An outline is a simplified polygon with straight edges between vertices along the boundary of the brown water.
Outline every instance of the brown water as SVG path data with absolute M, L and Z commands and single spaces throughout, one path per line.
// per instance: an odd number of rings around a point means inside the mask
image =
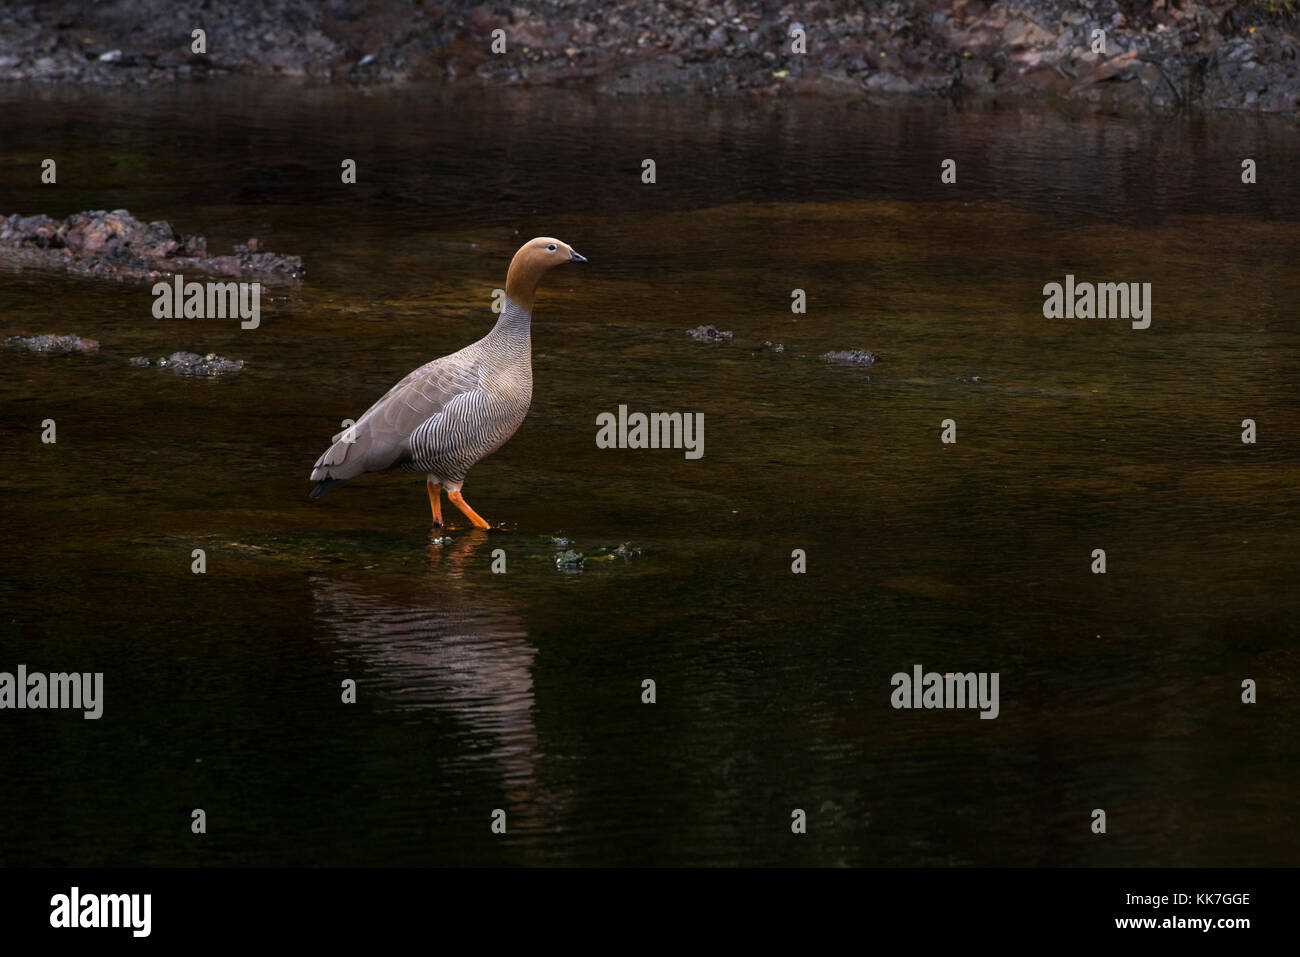
M 153 320 L 148 287 L 0 269 L 2 335 L 74 332 L 103 341 L 100 357 L 50 357 L 0 350 L 0 490 L 4 504 L 0 670 L 105 671 L 105 715 L 1 711 L 0 864 L 1296 864 L 1297 743 L 1298 372 L 1296 130 L 1252 118 L 1125 118 L 726 100 L 620 100 L 575 93 L 443 94 L 223 85 L 105 93 L 0 86 L 0 214 L 121 208 L 204 235 L 218 252 L 252 235 L 307 262 L 304 284 L 272 289 L 260 326 Z M 534 409 L 513 441 L 470 473 L 465 497 L 503 532 L 475 533 L 462 522 L 435 542 L 419 477 L 366 477 L 310 502 L 307 472 L 333 433 L 408 370 L 483 335 L 511 252 L 538 233 L 563 237 L 592 261 L 551 274 L 534 314 Z M 1042 286 L 1070 272 L 1081 280 L 1152 282 L 1152 324 L 1042 318 Z M 1000 673 L 1000 716 L 890 708 L 892 674 L 925 669 Z M 595 416 L 618 408 L 704 413 L 706 454 L 595 448 Z M 245 358 L 247 370 L 220 380 L 193 380 L 123 362 L 180 349 Z M 559 570 L 553 536 L 588 554 L 631 541 L 642 555 Z M 869 371 L 825 364 L 819 354 L 856 347 L 883 354 Z M 704 321 L 735 332 L 730 345 L 699 345 L 682 332 Z M 58 185 L 38 185 L 43 157 L 58 157 Z M 338 183 L 342 158 L 358 160 L 358 185 Z M 938 183 L 944 157 L 958 160 L 958 186 Z M 1244 156 L 1258 160 L 1260 184 L 1239 183 Z M 1242 679 L 1259 682 L 1259 704 L 1239 703 Z M 190 810 L 207 811 L 209 834 L 190 834 Z M 791 809 L 807 810 L 808 834 L 790 834 Z M 1108 811 L 1107 836 L 1089 832 L 1094 807 Z M 191 574 L 191 549 L 207 549 L 207 575 Z M 808 290 L 808 314 L 790 313 L 793 288 Z M 1090 574 L 1092 549 L 1106 549 L 1108 574 Z M 44 418 L 57 420 L 57 445 L 39 442 Z M 790 573 L 794 548 L 807 550 L 808 574 Z M 657 704 L 640 703 L 642 679 L 657 681 Z M 489 832 L 493 809 L 506 810 L 508 834 Z M 958 444 L 939 443 L 945 418 L 957 421 Z M 339 703 L 346 678 L 358 681 L 358 703 Z M 657 184 L 639 181 L 645 157 L 657 160 Z M 1258 423 L 1258 445 L 1239 440 L 1246 417 Z M 506 551 L 507 574 L 490 572 L 494 548 Z

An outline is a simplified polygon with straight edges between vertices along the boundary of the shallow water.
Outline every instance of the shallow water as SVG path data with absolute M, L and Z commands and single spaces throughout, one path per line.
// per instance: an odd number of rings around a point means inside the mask
M 1299 184 L 1290 173 L 1299 135 L 1285 124 L 1240 117 L 1127 118 L 740 100 L 623 100 L 544 90 L 449 97 L 423 89 L 376 92 L 231 84 L 138 91 L 0 87 L 0 214 L 122 208 L 205 236 L 215 252 L 251 236 L 307 262 L 303 285 L 272 287 L 260 326 L 153 320 L 148 287 L 0 268 L 2 335 L 73 332 L 102 340 L 101 356 L 51 357 L 0 350 L 2 670 L 105 671 L 106 713 L 1 712 L 0 864 L 865 864 L 1234 865 L 1295 864 L 1297 597 Z M 306 474 L 332 434 L 408 370 L 483 335 L 511 252 L 537 233 L 563 237 L 591 260 L 549 276 L 534 316 L 534 409 L 513 441 L 470 473 L 465 497 L 503 532 L 456 527 L 434 541 L 419 477 L 365 477 L 311 502 Z M 890 708 L 891 677 L 914 666 L 1000 673 L 1000 716 Z M 1152 282 L 1153 323 L 1042 318 L 1042 286 L 1070 272 L 1082 280 Z M 704 413 L 706 454 L 595 448 L 595 415 L 618 408 Z M 249 360 L 245 372 L 196 381 L 123 362 L 180 348 Z M 589 555 L 631 541 L 642 555 L 557 569 L 555 535 Z M 868 371 L 821 363 L 822 352 L 858 348 L 883 355 Z M 683 331 L 705 321 L 735 332 L 730 344 L 696 344 Z M 42 157 L 59 157 L 57 186 L 38 185 Z M 1260 184 L 1239 183 L 1243 156 L 1258 160 Z M 338 183 L 342 158 L 358 160 L 358 185 Z M 958 160 L 958 186 L 938 182 L 944 157 Z M 190 835 L 190 810 L 205 808 L 210 833 Z M 791 809 L 808 811 L 808 835 L 790 835 Z M 1239 703 L 1243 678 L 1259 682 L 1259 704 Z M 808 290 L 808 314 L 790 313 L 793 288 Z M 1089 573 L 1093 548 L 1107 550 L 1108 574 Z M 191 574 L 191 549 L 207 549 L 207 574 Z M 1088 830 L 1096 807 L 1109 814 L 1105 838 Z M 58 444 L 40 443 L 42 419 L 57 420 Z M 1245 417 L 1258 422 L 1258 445 L 1240 442 Z M 790 573 L 794 548 L 807 550 L 808 574 Z M 507 835 L 488 830 L 494 808 L 507 811 Z M 640 703 L 642 679 L 657 681 L 657 704 Z M 938 441 L 945 418 L 957 421 L 957 445 Z M 357 704 L 339 703 L 346 678 L 358 681 Z M 640 183 L 645 157 L 657 160 L 657 183 Z M 489 570 L 495 548 L 505 549 L 507 574 Z

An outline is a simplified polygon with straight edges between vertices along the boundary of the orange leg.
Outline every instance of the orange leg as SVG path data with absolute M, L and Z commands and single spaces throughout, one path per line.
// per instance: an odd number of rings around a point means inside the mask
M 477 527 L 483 529 L 487 529 L 491 526 L 480 516 L 465 502 L 461 493 L 448 491 L 448 496 L 451 502 Z
M 441 509 L 441 485 L 433 483 L 432 481 L 427 481 L 427 488 L 432 514 L 433 523 L 435 527 L 442 527 L 443 523 Z

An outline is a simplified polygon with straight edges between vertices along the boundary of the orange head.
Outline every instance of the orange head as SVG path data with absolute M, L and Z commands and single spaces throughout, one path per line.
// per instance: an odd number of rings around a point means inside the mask
M 519 249 L 511 261 L 507 277 L 506 290 L 507 297 L 525 310 L 531 312 L 534 302 L 537 287 L 543 275 L 555 266 L 570 262 L 587 263 L 586 258 L 579 254 L 564 242 L 550 237 L 541 237 L 531 240 Z

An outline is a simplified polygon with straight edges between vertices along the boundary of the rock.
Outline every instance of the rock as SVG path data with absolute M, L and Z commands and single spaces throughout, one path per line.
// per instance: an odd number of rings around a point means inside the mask
M 76 335 L 58 335 L 46 334 L 29 337 L 12 336 L 5 340 L 6 345 L 28 351 L 52 354 L 63 354 L 76 353 L 87 354 L 99 352 L 100 344 L 97 340 L 80 337 Z
M 873 73 L 866 79 L 864 85 L 866 89 L 873 92 L 889 94 L 902 94 L 914 92 L 916 87 L 904 77 L 887 72 Z
M 687 330 L 687 334 L 697 341 L 704 342 L 721 342 L 730 341 L 734 334 L 730 331 L 722 331 L 710 324 L 699 326 L 692 330 Z
M 595 554 L 584 556 L 584 563 L 595 562 L 611 562 L 620 560 L 628 560 L 638 557 L 642 554 L 642 549 L 626 541 L 613 549 L 603 546 L 595 549 Z
M 241 370 L 246 366 L 244 360 L 231 360 L 212 353 L 202 356 L 194 352 L 178 351 L 152 362 L 144 356 L 131 357 L 125 361 L 131 366 L 168 368 L 177 374 L 213 376 Z M 28 337 L 13 336 L 5 340 L 6 345 L 33 352 L 52 354 L 91 354 L 100 352 L 100 344 L 97 340 L 80 337 L 76 335 L 47 335 Z
M 1105 80 L 1117 77 L 1121 78 L 1126 71 L 1137 65 L 1138 51 L 1132 50 L 1103 61 L 1085 76 L 1071 89 L 1070 94 L 1074 95 L 1094 84 Z
M 1002 32 L 1004 46 L 1011 48 L 1029 46 L 1036 46 L 1055 42 L 1056 36 L 1028 19 L 1018 18 L 1007 23 Z
M 798 95 L 813 95 L 825 98 L 860 97 L 864 85 L 857 79 L 849 76 L 840 70 L 813 76 L 798 77 L 791 85 L 791 89 Z
M 555 560 L 557 569 L 572 569 L 581 568 L 584 563 L 584 556 L 580 552 L 570 549 L 560 554 L 557 554 Z
M 192 272 L 251 279 L 300 279 L 303 269 L 301 258 L 261 251 L 259 246 L 236 246 L 234 256 L 209 256 L 204 237 L 180 235 L 167 221 L 139 222 L 125 209 L 108 212 L 101 210 L 73 214 L 61 222 L 44 215 L 28 216 L 11 215 L 0 221 L 0 260 L 23 266 L 49 266 L 85 275 L 123 280 L 154 281 L 169 273 Z
M 820 356 L 821 360 L 837 364 L 865 367 L 872 366 L 878 358 L 877 354 L 863 350 L 847 350 L 843 351 L 830 351 Z
M 230 360 L 211 353 L 205 356 L 190 352 L 179 351 L 157 361 L 157 367 L 168 368 L 180 375 L 200 375 L 213 376 L 242 370 L 245 364 L 243 360 Z

